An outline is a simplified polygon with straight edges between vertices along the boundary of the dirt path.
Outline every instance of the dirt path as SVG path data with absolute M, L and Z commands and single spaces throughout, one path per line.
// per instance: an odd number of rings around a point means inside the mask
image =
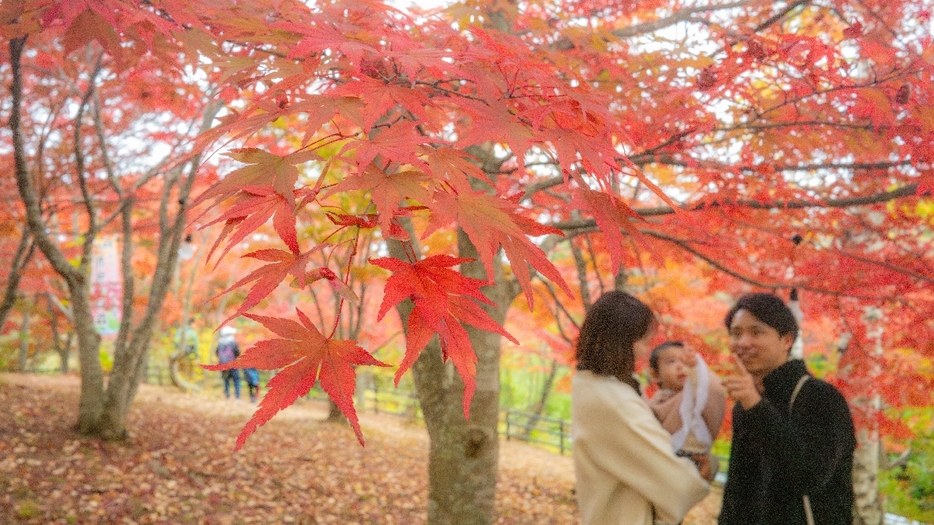
M 361 448 L 349 427 L 322 423 L 327 407 L 320 401 L 299 401 L 256 432 L 240 452 L 230 454 L 235 438 L 256 407 L 244 401 L 228 401 L 216 393 L 186 395 L 168 387 L 142 386 L 129 417 L 130 440 L 123 444 L 103 443 L 79 437 L 68 428 L 74 421 L 79 385 L 77 376 L 0 375 L 0 448 L 0 524 L 220 524 L 259 523 L 420 524 L 425 522 L 427 435 L 422 425 L 394 415 L 366 413 L 359 415 L 367 446 Z M 575 524 L 572 458 L 514 441 L 502 441 L 496 507 L 496 524 Z M 685 525 L 712 525 L 719 502 L 716 492 L 689 514 Z

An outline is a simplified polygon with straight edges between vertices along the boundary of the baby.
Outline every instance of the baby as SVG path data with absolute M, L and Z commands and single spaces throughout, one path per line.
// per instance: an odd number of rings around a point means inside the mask
M 699 456 L 710 459 L 712 469 L 715 473 L 719 465 L 710 455 L 712 444 L 718 434 L 725 415 L 726 395 L 720 380 L 710 371 L 701 357 L 680 341 L 667 341 L 653 349 L 649 359 L 651 379 L 658 384 L 659 389 L 649 401 L 649 405 L 662 425 L 672 436 L 673 446 L 677 454 L 699 461 Z

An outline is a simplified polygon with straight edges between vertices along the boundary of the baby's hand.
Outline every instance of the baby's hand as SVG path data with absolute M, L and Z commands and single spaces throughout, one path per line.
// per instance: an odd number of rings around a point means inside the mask
M 689 368 L 693 368 L 697 366 L 698 354 L 689 346 L 685 344 L 684 350 L 682 353 L 682 361 L 685 366 Z
M 692 454 L 688 456 L 694 463 L 698 470 L 698 471 L 702 478 L 709 482 L 712 481 L 716 474 L 716 470 L 713 464 L 716 460 L 709 454 Z

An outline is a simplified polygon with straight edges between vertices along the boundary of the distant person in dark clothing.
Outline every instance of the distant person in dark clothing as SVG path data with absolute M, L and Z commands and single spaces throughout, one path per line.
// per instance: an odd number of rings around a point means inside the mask
M 736 372 L 722 380 L 728 394 L 734 400 L 732 445 L 719 525 L 850 525 L 852 521 L 853 492 L 851 474 L 854 450 L 856 445 L 854 426 L 847 401 L 835 387 L 810 375 L 801 359 L 789 359 L 789 352 L 798 334 L 797 321 L 789 308 L 778 296 L 758 293 L 743 296 L 725 317 L 725 324 L 729 331 L 729 347 L 736 363 Z
M 244 371 L 244 379 L 247 385 L 251 403 L 255 403 L 257 397 L 259 386 L 259 376 L 258 371 L 254 368 L 246 368 Z
M 235 360 L 240 354 L 240 349 L 234 337 L 237 331 L 235 328 L 224 326 L 220 332 L 221 336 L 216 349 L 216 354 L 221 365 Z M 238 369 L 222 370 L 222 376 L 224 384 L 224 392 L 226 397 L 230 399 L 230 386 L 233 384 L 236 400 L 240 398 L 240 374 Z

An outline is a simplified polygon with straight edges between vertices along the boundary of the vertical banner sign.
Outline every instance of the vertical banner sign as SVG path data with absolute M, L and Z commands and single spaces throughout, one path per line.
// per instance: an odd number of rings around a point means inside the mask
M 117 239 L 113 236 L 98 238 L 94 244 L 91 268 L 91 291 L 92 310 L 95 326 L 101 336 L 114 335 L 119 331 L 121 308 L 122 282 L 119 263 Z

